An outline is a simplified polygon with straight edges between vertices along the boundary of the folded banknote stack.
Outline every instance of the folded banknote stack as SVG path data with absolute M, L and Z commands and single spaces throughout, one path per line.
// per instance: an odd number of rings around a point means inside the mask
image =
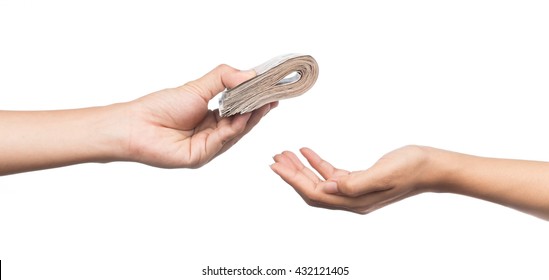
M 234 88 L 226 90 L 222 95 L 219 102 L 219 113 L 223 117 L 250 112 L 268 103 L 301 95 L 310 89 L 316 81 L 318 76 L 318 67 L 317 63 L 313 57 L 308 55 L 294 54 L 289 54 L 276 57 L 252 69 L 257 73 L 255 77 L 241 84 Z

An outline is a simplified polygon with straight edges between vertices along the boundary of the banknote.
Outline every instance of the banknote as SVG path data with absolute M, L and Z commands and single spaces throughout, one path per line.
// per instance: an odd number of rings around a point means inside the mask
M 309 90 L 317 80 L 319 71 L 317 62 L 312 56 L 299 54 L 286 54 L 274 58 L 252 69 L 257 73 L 255 77 L 241 84 L 234 88 L 224 91 L 219 101 L 219 113 L 223 117 L 250 112 L 266 104 L 276 101 L 290 98 L 298 96 Z

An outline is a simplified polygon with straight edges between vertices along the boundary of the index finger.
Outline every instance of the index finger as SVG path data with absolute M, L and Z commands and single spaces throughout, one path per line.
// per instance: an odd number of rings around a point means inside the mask
M 300 150 L 303 155 L 307 160 L 312 167 L 319 172 L 322 177 L 326 180 L 327 180 L 336 172 L 336 168 L 334 167 L 328 162 L 324 160 L 317 154 L 312 150 L 308 148 L 302 148 Z

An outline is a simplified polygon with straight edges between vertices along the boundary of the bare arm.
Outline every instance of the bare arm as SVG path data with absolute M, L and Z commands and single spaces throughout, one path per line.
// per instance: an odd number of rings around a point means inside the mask
M 105 162 L 124 159 L 128 156 L 124 153 L 127 145 L 123 140 L 124 134 L 122 122 L 127 122 L 125 116 L 125 105 L 120 104 L 111 106 L 71 110 L 23 112 L 0 111 L 0 130 L 2 134 L 0 141 L 0 175 L 4 175 L 21 172 L 87 162 Z
M 439 184 L 433 184 L 433 191 L 456 193 L 490 201 L 506 206 L 549 220 L 549 163 L 545 162 L 489 158 L 473 156 L 434 149 L 429 149 L 429 154 L 432 159 L 432 169 L 437 170 Z
M 0 111 L 0 175 L 69 165 L 87 162 L 133 161 L 155 166 L 169 168 L 185 167 L 190 168 L 200 167 L 227 150 L 255 126 L 270 109 L 275 107 L 276 103 L 268 104 L 253 112 L 221 119 L 217 110 L 208 110 L 208 101 L 227 87 L 233 87 L 254 76 L 254 72 L 242 72 L 226 65 L 220 65 L 202 77 L 177 88 L 166 89 L 145 96 L 134 101 L 101 107 L 69 110 L 24 112 Z
M 414 146 L 406 146 L 385 155 L 375 164 L 366 170 L 351 172 L 336 168 L 322 159 L 311 150 L 306 148 L 300 150 L 311 165 L 324 179 L 319 178 L 309 169 L 291 152 L 285 152 L 276 156 L 272 169 L 296 190 L 310 205 L 350 211 L 365 214 L 405 198 L 424 192 L 448 192 L 470 196 L 494 202 L 549 220 L 549 163 L 528 161 L 486 158 L 456 153 L 428 147 Z

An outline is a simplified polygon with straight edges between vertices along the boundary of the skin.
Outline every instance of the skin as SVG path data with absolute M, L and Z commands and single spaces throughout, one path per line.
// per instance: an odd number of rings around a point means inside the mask
M 217 110 L 208 110 L 207 104 L 213 97 L 226 88 L 231 88 L 255 76 L 254 72 L 243 72 L 226 65 L 221 65 L 199 79 L 176 88 L 162 90 L 130 102 L 90 108 L 52 111 L 0 111 L 0 129 L 3 133 L 0 142 L 0 175 L 4 175 L 89 162 L 133 161 L 164 168 L 199 168 L 227 150 L 252 129 L 269 110 L 276 107 L 277 103 L 268 104 L 253 112 L 221 119 Z M 365 214 L 405 198 L 425 192 L 447 192 L 471 196 L 501 204 L 549 220 L 549 163 L 541 162 L 485 158 L 420 146 L 406 146 L 385 155 L 369 169 L 352 172 L 334 167 L 308 148 L 304 148 L 300 151 L 312 167 L 321 175 L 322 179 L 300 161 L 292 152 L 286 151 L 275 156 L 272 170 L 295 189 L 309 205 L 333 209 L 339 209 Z
M 519 210 L 549 221 L 549 163 L 543 162 L 478 157 L 422 146 L 406 146 L 386 154 L 371 167 L 365 170 L 352 172 L 334 167 L 309 148 L 301 148 L 301 152 L 312 168 L 318 172 L 322 177 L 317 176 L 313 171 L 302 163 L 294 153 L 287 151 L 274 156 L 275 163 L 271 165 L 272 170 L 296 190 L 310 206 L 344 210 L 362 214 L 366 214 L 400 200 L 425 192 L 440 192 L 460 194 L 486 200 Z
M 269 110 L 277 106 L 277 103 L 268 104 L 253 112 L 226 118 L 219 117 L 218 110 L 209 110 L 207 106 L 211 99 L 226 88 L 231 88 L 255 76 L 255 72 L 251 71 L 243 72 L 226 65 L 220 65 L 199 79 L 176 88 L 165 89 L 145 96 L 130 102 L 90 108 L 52 111 L 0 111 L 0 130 L 3 135 L 0 140 L 0 175 L 4 175 L 89 162 L 133 161 L 164 168 L 199 168 L 227 150 L 254 127 Z

